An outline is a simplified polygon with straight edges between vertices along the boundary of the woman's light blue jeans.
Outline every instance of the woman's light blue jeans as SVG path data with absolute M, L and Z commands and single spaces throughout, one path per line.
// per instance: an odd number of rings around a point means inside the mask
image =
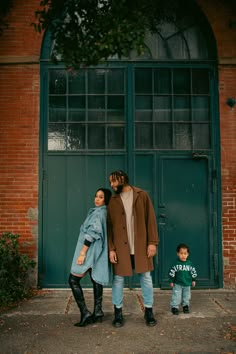
M 138 274 L 142 291 L 142 295 L 144 304 L 144 306 L 148 308 L 152 308 L 153 306 L 153 284 L 151 274 L 150 272 L 146 272 L 144 273 L 140 273 Z M 123 296 L 124 280 L 124 276 L 114 275 L 113 279 L 112 288 L 112 302 L 117 308 L 121 308 L 123 305 Z
M 191 297 L 191 287 L 189 286 L 182 286 L 178 284 L 175 284 L 172 290 L 172 296 L 170 306 L 171 304 L 171 308 L 179 308 L 179 305 L 182 304 L 182 306 L 189 306 L 190 301 Z

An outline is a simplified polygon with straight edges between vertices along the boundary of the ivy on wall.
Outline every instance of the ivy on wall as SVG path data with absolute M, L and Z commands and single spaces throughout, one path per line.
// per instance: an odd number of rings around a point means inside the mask
M 180 21 L 186 14 L 194 11 L 195 1 L 177 0 L 67 0 L 42 0 L 40 4 L 40 9 L 35 13 L 36 21 L 32 24 L 36 31 L 40 32 L 46 30 L 50 31 L 54 44 L 52 52 L 52 59 L 55 61 L 62 57 L 67 67 L 76 68 L 83 66 L 96 65 L 100 62 L 104 61 L 111 57 L 128 57 L 131 50 L 135 50 L 140 55 L 145 49 L 144 38 L 147 31 L 155 32 L 162 21 Z

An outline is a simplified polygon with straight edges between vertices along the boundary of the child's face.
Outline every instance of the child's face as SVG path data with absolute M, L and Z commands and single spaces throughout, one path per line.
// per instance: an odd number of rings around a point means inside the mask
M 182 261 L 186 261 L 189 255 L 188 250 L 185 248 L 180 248 L 179 252 L 177 252 L 177 254 L 180 260 Z
M 100 190 L 98 191 L 97 192 L 95 196 L 94 201 L 96 207 L 105 205 L 105 203 L 104 192 Z

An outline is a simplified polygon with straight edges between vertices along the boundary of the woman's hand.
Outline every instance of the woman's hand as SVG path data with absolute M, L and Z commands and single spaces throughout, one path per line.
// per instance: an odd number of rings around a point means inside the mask
M 76 263 L 79 265 L 83 264 L 85 260 L 86 256 L 85 254 L 80 254 L 78 258 Z

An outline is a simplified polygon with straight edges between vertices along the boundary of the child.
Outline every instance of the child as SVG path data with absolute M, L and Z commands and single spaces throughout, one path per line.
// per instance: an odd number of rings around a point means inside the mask
M 81 313 L 81 317 L 80 322 L 75 324 L 76 326 L 82 327 L 94 322 L 101 322 L 104 315 L 102 308 L 103 285 L 109 283 L 109 271 L 107 237 L 106 225 L 107 207 L 111 196 L 111 192 L 109 189 L 99 188 L 96 192 L 94 200 L 95 207 L 90 209 L 86 218 L 80 229 L 80 232 L 72 263 L 69 279 L 69 284 L 72 290 L 75 299 Z M 88 270 L 93 285 L 94 297 L 94 311 L 92 315 L 86 305 L 80 281 L 87 272 Z
M 171 268 L 169 272 L 170 285 L 172 289 L 171 312 L 175 315 L 179 315 L 179 306 L 182 302 L 183 310 L 185 314 L 189 313 L 189 305 L 191 297 L 191 286 L 195 287 L 196 283 L 195 280 L 197 276 L 196 270 L 192 262 L 188 260 L 189 252 L 189 247 L 184 244 L 179 244 L 177 248 L 177 254 L 178 258 L 175 263 Z

